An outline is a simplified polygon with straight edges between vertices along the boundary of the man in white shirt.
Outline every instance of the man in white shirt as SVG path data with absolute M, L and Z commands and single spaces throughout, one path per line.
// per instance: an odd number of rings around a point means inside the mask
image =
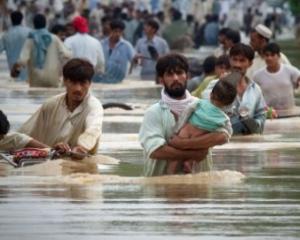
M 19 131 L 28 135 L 50 146 L 55 146 L 66 151 L 71 151 L 85 154 L 88 153 L 96 153 L 98 146 L 102 130 L 103 110 L 102 105 L 98 99 L 93 96 L 89 91 L 91 84 L 91 80 L 94 74 L 94 69 L 92 64 L 85 59 L 73 58 L 63 68 L 64 84 L 66 88 L 66 93 L 60 94 L 51 98 L 43 104 L 21 128 Z
M 255 57 L 254 57 L 252 65 L 248 68 L 247 72 L 247 76 L 249 79 L 253 79 L 253 76 L 256 71 L 266 66 L 266 64 L 263 57 L 263 51 L 264 47 L 268 44 L 273 34 L 271 30 L 267 27 L 265 25 L 259 24 L 254 29 L 250 34 L 250 44 L 253 49 L 255 52 Z M 290 64 L 290 62 L 286 56 L 282 53 L 280 53 L 280 61 L 285 64 Z
M 86 19 L 80 16 L 74 18 L 72 24 L 76 32 L 76 34 L 65 39 L 64 43 L 66 47 L 72 51 L 73 57 L 80 58 L 84 58 L 90 61 L 94 67 L 96 73 L 104 73 L 105 65 L 105 60 L 101 43 L 96 38 L 92 37 L 88 34 L 89 28 L 88 30 L 88 25 Z
M 294 93 L 294 89 L 299 86 L 300 78 L 300 71 L 295 67 L 291 65 L 283 64 L 280 61 L 280 49 L 277 43 L 270 43 L 264 48 L 263 53 L 264 58 L 267 66 L 257 71 L 254 75 L 253 79 L 261 88 L 263 92 L 267 105 L 276 109 L 277 110 L 284 110 L 293 108 L 295 105 Z

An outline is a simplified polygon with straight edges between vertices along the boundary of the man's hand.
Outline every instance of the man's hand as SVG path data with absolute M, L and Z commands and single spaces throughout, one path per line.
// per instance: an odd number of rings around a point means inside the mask
M 67 152 L 71 151 L 71 150 L 70 146 L 66 143 L 61 142 L 56 144 L 52 147 L 60 154 L 63 154 Z
M 12 68 L 10 73 L 11 77 L 15 78 L 19 76 L 21 69 L 22 65 L 21 67 L 21 64 L 15 63 Z
M 175 135 L 169 140 L 168 145 L 169 145 L 175 148 L 179 149 L 183 149 L 182 146 L 181 142 L 182 144 L 182 142 L 180 137 L 176 135 Z
M 87 149 L 86 149 L 83 147 L 79 145 L 77 146 L 72 149 L 72 157 L 76 159 L 80 160 L 87 156 L 88 154 L 88 153 Z

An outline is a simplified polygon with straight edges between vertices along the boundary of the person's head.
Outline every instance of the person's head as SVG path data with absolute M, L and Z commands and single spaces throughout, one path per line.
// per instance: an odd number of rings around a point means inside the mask
M 236 87 L 234 85 L 227 81 L 223 81 L 222 80 L 218 81 L 212 90 L 210 97 L 212 103 L 217 106 L 220 107 L 224 107 L 229 105 L 232 104 L 236 97 L 237 93 Z
M 41 29 L 46 27 L 46 19 L 44 15 L 42 14 L 36 14 L 33 19 L 33 24 L 35 29 Z
M 279 64 L 280 60 L 280 48 L 278 44 L 274 43 L 268 43 L 263 49 L 263 56 L 265 61 L 268 67 L 269 66 L 277 66 Z
M 10 15 L 12 25 L 15 26 L 20 25 L 22 22 L 23 18 L 23 14 L 19 11 L 13 11 Z
M 53 26 L 51 30 L 51 34 L 52 33 L 56 35 L 63 41 L 65 40 L 66 36 L 66 28 L 65 26 L 60 24 L 57 24 Z
M 68 101 L 70 101 L 78 103 L 82 102 L 89 90 L 91 84 L 91 80 L 94 74 L 94 68 L 92 64 L 87 60 L 79 58 L 74 58 L 70 60 L 63 66 L 63 72 L 64 84 L 66 88 L 67 95 Z
M 10 128 L 10 124 L 5 114 L 0 110 L 0 140 L 8 133 Z
M 106 16 L 105 16 L 101 18 L 102 31 L 102 35 L 105 36 L 109 36 L 111 31 L 110 25 L 111 19 L 110 17 Z
M 206 60 L 204 60 L 202 65 L 203 71 L 205 75 L 211 75 L 215 74 L 215 70 L 216 62 L 217 58 L 214 56 L 210 56 L 206 58 L 204 59 Z
M 229 57 L 226 55 L 221 55 L 221 56 L 217 58 L 215 66 L 215 72 L 218 77 L 220 77 L 224 75 L 224 74 L 230 70 L 230 64 Z
M 173 8 L 171 9 L 172 21 L 176 21 L 181 20 L 182 16 L 181 12 L 177 9 Z
M 235 44 L 230 50 L 229 56 L 231 68 L 233 71 L 237 71 L 244 75 L 246 74 L 247 70 L 252 64 L 252 62 L 254 58 L 254 52 L 252 48 L 248 45 L 241 43 L 237 43 L 239 44 Z
M 232 29 L 228 29 L 225 34 L 224 47 L 225 49 L 229 49 L 234 45 L 238 43 L 240 43 L 241 39 L 240 34 L 238 31 Z
M 268 43 L 272 36 L 272 31 L 267 27 L 265 25 L 259 24 L 253 29 L 252 30 L 250 34 L 250 44 L 254 51 L 261 52 L 261 51 L 267 43 Z
M 88 33 L 89 31 L 88 23 L 86 19 L 87 18 L 85 18 L 81 16 L 77 16 L 73 19 L 72 24 L 76 32 L 83 33 Z
M 158 59 L 156 66 L 156 73 L 159 81 L 164 87 L 166 92 L 170 97 L 178 99 L 182 98 L 185 94 L 185 92 L 187 85 L 189 67 L 187 59 L 182 55 L 174 53 L 169 54 L 165 55 Z
M 156 34 L 159 29 L 159 25 L 157 21 L 153 19 L 151 19 L 147 20 L 144 24 L 144 31 L 147 37 L 148 36 L 152 36 Z
M 125 29 L 125 23 L 124 25 L 123 21 L 119 20 L 114 20 L 110 22 L 110 27 L 111 31 L 110 35 L 110 39 L 117 42 L 118 41 L 119 41 L 123 34 L 123 32 Z
M 226 32 L 230 29 L 226 27 L 225 27 L 221 29 L 220 28 L 218 35 L 218 40 L 219 44 L 220 44 L 224 45 L 225 41 Z

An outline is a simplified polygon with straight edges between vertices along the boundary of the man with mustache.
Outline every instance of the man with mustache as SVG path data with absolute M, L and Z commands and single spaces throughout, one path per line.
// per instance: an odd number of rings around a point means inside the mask
M 24 123 L 19 132 L 24 133 L 37 140 L 49 146 L 57 148 L 63 151 L 72 151 L 83 155 L 87 153 L 95 153 L 99 144 L 102 128 L 103 112 L 102 105 L 99 100 L 92 95 L 89 90 L 91 85 L 91 80 L 94 74 L 94 67 L 89 61 L 78 58 L 73 58 L 63 66 L 63 70 L 64 84 L 67 92 L 53 97 L 46 101 L 28 121 Z
M 254 52 L 252 48 L 248 45 L 240 43 L 233 46 L 230 51 L 229 55 L 231 68 L 232 72 L 236 71 L 242 74 L 242 78 L 237 79 L 232 83 L 236 85 L 237 92 L 237 96 L 231 108 L 226 110 L 227 113 L 230 117 L 231 122 L 233 130 L 233 134 L 256 134 L 254 133 L 262 134 L 264 128 L 265 118 L 266 120 L 265 114 L 266 104 L 260 87 L 253 81 L 246 76 L 247 70 L 252 64 L 254 57 Z M 207 88 L 203 91 L 202 98 L 208 99 L 212 90 L 214 86 L 220 79 L 218 79 L 211 81 Z
M 139 135 L 139 139 L 144 151 L 145 158 L 144 173 L 145 176 L 157 176 L 167 174 L 167 166 L 169 161 L 184 161 L 193 158 L 198 162 L 194 167 L 193 172 L 207 171 L 211 170 L 212 164 L 211 155 L 207 153 L 209 148 L 216 145 L 222 144 L 228 141 L 228 135 L 222 132 L 209 133 L 201 136 L 190 139 L 184 139 L 174 136 L 175 132 L 175 128 L 179 120 L 185 117 L 189 112 L 190 107 L 197 103 L 198 99 L 194 97 L 186 90 L 188 78 L 188 65 L 187 60 L 184 56 L 177 54 L 168 54 L 159 59 L 156 66 L 156 71 L 158 79 L 163 86 L 161 94 L 161 98 L 159 102 L 153 105 L 146 111 L 143 122 L 140 129 Z M 179 169 L 175 174 L 183 173 L 183 169 Z M 174 148 L 173 141 L 180 146 Z

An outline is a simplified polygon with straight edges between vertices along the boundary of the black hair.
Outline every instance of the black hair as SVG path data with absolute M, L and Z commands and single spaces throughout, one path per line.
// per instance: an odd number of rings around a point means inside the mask
M 233 44 L 235 44 L 240 43 L 241 39 L 240 34 L 238 31 L 232 29 L 228 29 L 225 33 L 226 34 L 224 34 L 227 39 L 231 40 Z
M 232 104 L 236 97 L 237 93 L 236 87 L 232 84 L 226 81 L 220 80 L 216 83 L 216 84 L 212 90 L 212 96 L 211 96 L 213 100 L 217 100 L 218 102 L 222 103 L 223 106 L 226 106 Z
M 20 25 L 23 19 L 23 14 L 19 11 L 13 11 L 10 15 L 11 21 L 13 26 L 15 26 Z
M 263 49 L 263 53 L 266 54 L 264 53 L 271 52 L 269 53 L 280 55 L 281 50 L 280 49 L 280 48 L 278 44 L 273 42 L 274 43 L 268 43 Z
M 218 33 L 218 35 L 226 35 L 226 33 L 229 29 L 230 31 L 230 28 L 224 27 L 225 28 L 221 28 Z
M 224 65 L 227 69 L 230 69 L 231 66 L 230 65 L 229 56 L 225 54 L 220 56 L 219 56 L 216 61 L 216 66 Z
M 90 82 L 94 74 L 94 68 L 92 64 L 87 60 L 79 58 L 73 58 L 66 63 L 63 68 L 63 75 L 64 79 L 67 79 L 74 82 L 83 82 L 87 80 Z
M 169 53 L 171 54 L 167 54 L 159 58 L 156 65 L 156 70 L 157 76 L 161 77 L 166 73 L 171 72 L 175 72 L 179 70 L 183 70 L 184 72 L 188 73 L 189 69 L 189 67 L 187 59 L 183 55 L 175 53 Z
M 214 73 L 215 69 L 216 63 L 217 58 L 214 56 L 209 56 L 203 61 L 202 68 L 203 66 L 203 70 L 205 74 L 209 74 Z
M 159 24 L 156 20 L 152 19 L 148 19 L 144 24 L 149 26 L 153 28 L 154 30 L 155 28 L 156 33 L 159 29 Z
M 119 20 L 112 20 L 110 23 L 110 27 L 112 30 L 117 29 L 119 29 L 123 31 L 125 29 L 125 25 L 123 21 Z
M 33 24 L 35 29 L 41 29 L 46 27 L 46 19 L 44 15 L 42 14 L 36 14 L 33 19 Z
M 0 110 L 0 135 L 5 135 L 9 132 L 10 126 L 10 124 L 8 120 L 6 115 Z
M 58 24 L 54 25 L 51 29 L 51 33 L 56 34 L 58 34 L 60 32 L 65 32 L 66 31 L 66 27 L 64 25 L 60 24 Z
M 231 57 L 234 56 L 241 55 L 245 57 L 250 61 L 253 61 L 254 57 L 255 54 L 253 49 L 248 45 L 242 43 L 238 43 L 234 45 L 230 50 L 229 56 Z

